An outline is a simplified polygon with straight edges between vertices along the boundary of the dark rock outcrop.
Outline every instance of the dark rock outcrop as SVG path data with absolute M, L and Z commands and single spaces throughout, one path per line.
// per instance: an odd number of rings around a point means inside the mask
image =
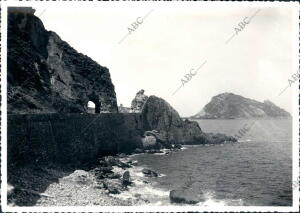
M 171 147 L 171 144 L 198 144 L 219 143 L 220 140 L 224 142 L 228 140 L 229 141 L 236 141 L 234 138 L 225 136 L 225 134 L 223 138 L 218 137 L 218 141 L 213 140 L 216 138 L 207 135 L 207 134 L 202 131 L 198 123 L 187 119 L 183 121 L 180 117 L 177 111 L 169 104 L 164 100 L 155 96 L 150 96 L 144 105 L 142 112 L 142 122 L 144 130 L 151 131 L 154 136 L 155 134 L 161 144 L 165 147 Z M 153 129 L 155 131 L 153 134 Z
M 30 8 L 8 8 L 8 30 L 7 51 L 8 107 L 8 113 L 53 113 L 57 112 L 72 113 L 86 113 L 88 100 L 95 103 L 95 112 L 118 112 L 115 90 L 111 80 L 109 70 L 105 67 L 101 66 L 87 56 L 79 53 L 59 37 L 56 33 L 45 30 L 43 24 L 39 18 L 34 15 L 34 10 Z
M 146 177 L 158 177 L 158 174 L 155 172 L 151 170 L 147 169 L 143 169 L 142 172 Z
M 171 202 L 172 203 L 176 203 L 191 204 L 195 204 L 201 202 L 199 201 L 203 201 L 203 195 L 198 192 L 197 193 L 195 192 L 191 189 L 182 187 L 182 188 L 177 189 L 170 191 L 169 197 Z
M 254 100 L 230 93 L 224 93 L 213 97 L 211 100 L 200 112 L 190 118 L 201 119 L 230 119 L 253 118 L 289 118 L 292 116 L 283 109 L 280 108 L 270 101 L 267 100 L 262 103 Z
M 132 182 L 131 181 L 130 172 L 129 171 L 125 171 L 123 174 L 122 178 L 122 182 L 123 186 L 127 186 L 131 184 Z
M 141 112 L 144 105 L 148 98 L 149 97 L 144 94 L 144 90 L 143 89 L 139 91 L 136 95 L 134 99 L 132 100 L 131 105 L 131 112 L 138 113 L 140 113 Z

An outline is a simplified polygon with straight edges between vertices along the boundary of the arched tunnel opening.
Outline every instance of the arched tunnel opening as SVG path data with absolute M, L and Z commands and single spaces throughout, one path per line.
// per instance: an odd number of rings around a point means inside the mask
M 101 105 L 99 101 L 95 101 L 92 100 L 88 101 L 87 105 L 88 113 L 95 114 L 96 112 L 96 114 L 100 113 L 100 111 Z

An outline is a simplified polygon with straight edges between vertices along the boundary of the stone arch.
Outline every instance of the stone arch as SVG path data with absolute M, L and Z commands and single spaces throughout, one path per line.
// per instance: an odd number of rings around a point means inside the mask
M 100 113 L 101 109 L 101 104 L 98 97 L 94 95 L 92 96 L 91 97 L 90 95 L 89 100 L 87 104 L 90 102 L 92 102 L 94 104 L 95 108 L 94 114 L 95 112 L 96 114 Z

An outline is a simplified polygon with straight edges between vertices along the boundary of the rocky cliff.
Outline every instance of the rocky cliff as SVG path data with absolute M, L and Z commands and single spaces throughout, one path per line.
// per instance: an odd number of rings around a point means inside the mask
M 224 93 L 213 97 L 209 103 L 198 113 L 191 118 L 212 119 L 225 119 L 258 118 L 288 118 L 292 116 L 283 109 L 280 108 L 270 101 L 267 100 L 263 102 L 261 102 L 230 93 Z
M 162 143 L 165 147 L 171 144 L 209 144 L 222 143 L 227 141 L 236 142 L 235 138 L 221 134 L 207 134 L 203 132 L 197 122 L 188 120 L 189 119 L 182 120 L 179 115 L 177 111 L 168 103 L 164 100 L 158 97 L 154 96 L 150 96 L 144 105 L 141 115 L 143 130 L 148 131 L 156 131 L 152 134 L 155 135 L 158 141 Z
M 115 91 L 110 76 L 109 70 L 105 67 L 101 66 L 87 56 L 79 53 L 59 37 L 56 33 L 45 30 L 43 24 L 39 18 L 34 15 L 34 9 L 30 8 L 8 8 L 8 54 L 7 61 L 8 67 L 7 71 L 8 87 L 8 113 L 53 113 L 57 112 L 76 113 L 86 113 L 88 100 L 94 102 L 96 107 L 94 112 L 117 112 L 118 110 Z

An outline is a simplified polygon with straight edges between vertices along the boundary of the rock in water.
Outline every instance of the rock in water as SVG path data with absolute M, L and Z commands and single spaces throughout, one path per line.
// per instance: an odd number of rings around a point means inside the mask
M 155 172 L 151 170 L 147 169 L 143 169 L 142 172 L 146 177 L 158 177 L 158 174 Z
M 144 90 L 143 89 L 139 91 L 136 95 L 134 99 L 132 100 L 131 105 L 131 112 L 135 113 L 139 113 L 141 112 L 144 105 L 148 98 L 149 97 L 144 94 Z
M 170 191 L 169 197 L 171 201 L 171 203 L 179 203 L 190 204 L 194 204 L 198 203 L 203 200 L 203 194 L 200 192 L 197 193 L 195 192 L 191 189 L 183 188 L 179 188 L 181 189 L 177 189 Z
M 275 104 L 268 100 L 264 101 L 263 103 L 231 93 L 223 93 L 213 97 L 209 103 L 198 113 L 191 118 L 204 119 L 238 119 L 245 118 L 243 119 L 254 118 L 289 118 L 292 116 L 288 112 L 276 106 Z
M 95 113 L 104 112 L 116 112 L 118 111 L 115 91 L 107 68 L 100 65 L 87 56 L 79 53 L 63 40 L 54 32 L 45 30 L 43 24 L 39 18 L 35 16 L 33 8 L 20 8 L 8 7 L 8 16 L 7 65 L 8 113 L 51 113 L 55 112 L 74 113 L 87 113 L 88 109 L 87 104 L 90 100 L 95 103 Z

